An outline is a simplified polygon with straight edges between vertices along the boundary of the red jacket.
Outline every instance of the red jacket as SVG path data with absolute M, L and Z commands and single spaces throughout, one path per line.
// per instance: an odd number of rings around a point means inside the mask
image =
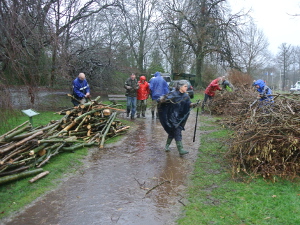
M 221 78 L 216 78 L 218 79 L 213 80 L 206 89 L 205 91 L 205 95 L 206 94 L 213 97 L 214 95 L 215 97 L 215 92 L 218 90 L 222 90 L 219 85 L 218 83 L 220 79 Z
M 148 97 L 150 93 L 149 83 L 146 81 L 144 76 L 141 76 L 139 82 L 138 80 L 139 89 L 137 91 L 137 100 L 144 100 L 148 99 Z M 144 79 L 144 83 L 142 82 Z

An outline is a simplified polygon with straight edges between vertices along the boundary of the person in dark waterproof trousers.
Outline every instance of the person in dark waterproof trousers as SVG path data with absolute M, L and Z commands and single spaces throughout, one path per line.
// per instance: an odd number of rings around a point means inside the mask
M 151 108 L 152 118 L 154 118 L 155 109 L 157 108 L 157 99 L 162 96 L 170 92 L 169 91 L 169 90 L 167 82 L 165 81 L 160 72 L 156 72 L 154 75 L 154 77 L 150 79 L 149 83 L 150 85 L 150 95 L 152 99 L 152 103 Z M 158 113 L 156 113 L 157 118 L 158 117 Z
M 73 96 L 75 99 L 71 98 L 73 99 L 71 100 L 74 106 L 78 106 L 79 104 L 83 104 L 86 102 L 86 98 L 89 98 L 90 96 L 90 88 L 88 83 L 85 77 L 85 74 L 83 73 L 79 73 L 78 77 L 73 81 L 72 91 Z
M 215 92 L 218 90 L 220 91 L 223 89 L 220 86 L 220 85 L 223 81 L 223 78 L 221 77 L 219 77 L 217 78 L 210 83 L 207 87 L 205 91 L 205 94 L 201 109 L 203 110 L 201 111 L 204 111 L 204 107 L 208 99 L 209 100 L 213 100 L 211 99 L 215 96 Z
M 182 139 L 182 132 L 184 129 L 187 120 L 189 116 L 191 106 L 192 107 L 196 107 L 197 105 L 196 103 L 192 103 L 189 96 L 187 92 L 188 84 L 186 81 L 182 80 L 178 82 L 176 89 L 166 95 L 162 96 L 157 100 L 158 104 L 158 109 L 159 119 L 161 124 L 168 135 L 167 141 L 165 147 L 165 151 L 168 152 L 170 151 L 169 147 L 173 139 L 175 139 L 177 148 L 180 155 L 184 155 L 190 152 L 183 150 Z
M 130 113 L 130 119 L 134 119 L 134 117 L 136 112 L 137 98 L 137 91 L 139 88 L 138 82 L 134 73 L 132 73 L 129 78 L 125 81 L 124 88 L 126 89 L 127 103 L 127 116 L 128 118 Z

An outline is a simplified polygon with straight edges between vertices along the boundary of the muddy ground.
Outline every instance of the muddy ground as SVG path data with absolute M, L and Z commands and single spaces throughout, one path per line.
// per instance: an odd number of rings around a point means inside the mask
M 195 121 L 195 112 L 192 112 L 186 125 L 186 129 L 183 133 L 183 146 L 191 153 L 180 158 L 174 140 L 171 146 L 171 152 L 165 153 L 164 147 L 167 136 L 157 119 L 152 119 L 148 110 L 146 119 L 135 119 L 136 128 L 132 129 L 119 143 L 108 145 L 103 149 L 91 149 L 91 153 L 84 165 L 76 174 L 66 179 L 60 187 L 37 200 L 13 218 L 2 222 L 2 224 L 10 225 L 31 224 L 51 224 L 71 225 L 94 224 L 108 225 L 113 224 L 159 225 L 174 224 L 177 219 L 184 214 L 184 205 L 188 203 L 185 192 L 189 175 L 192 171 L 193 165 L 196 159 L 199 145 L 199 129 L 195 142 L 192 141 Z

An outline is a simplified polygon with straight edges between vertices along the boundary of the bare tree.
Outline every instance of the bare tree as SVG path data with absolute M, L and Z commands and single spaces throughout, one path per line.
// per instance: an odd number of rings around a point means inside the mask
M 87 1 L 83 6 L 80 0 L 71 0 L 73 1 L 65 0 L 57 0 L 56 4 L 53 5 L 53 10 L 54 14 L 53 18 L 55 22 L 54 28 L 55 28 L 53 40 L 52 45 L 52 68 L 51 73 L 50 86 L 53 86 L 55 82 L 57 64 L 57 55 L 59 48 L 59 43 L 61 43 L 61 51 L 65 52 L 69 50 L 69 44 L 71 41 L 71 30 L 73 29 L 74 32 L 82 32 L 75 28 L 82 20 L 100 12 L 113 6 L 119 6 L 117 0 L 105 0 L 100 3 L 96 0 L 91 0 Z M 73 34 L 74 36 L 78 36 L 78 34 Z
M 281 72 L 282 73 L 281 82 L 282 87 L 281 85 L 282 90 L 285 90 L 287 75 L 289 71 L 291 63 L 292 50 L 291 45 L 285 44 L 287 43 L 282 43 L 279 48 L 280 51 L 279 52 L 277 56 L 277 62 L 279 63 Z
M 173 20 L 173 23 L 177 23 L 179 27 L 182 27 L 183 17 L 178 18 L 174 16 L 170 17 L 165 13 L 164 7 L 161 7 L 162 11 L 161 13 L 163 20 L 158 22 L 158 26 L 160 31 L 161 31 L 158 35 L 158 43 L 162 52 L 166 58 L 167 62 L 171 65 L 171 73 L 182 73 L 186 72 L 188 65 L 191 65 L 189 59 L 191 51 L 189 46 L 184 44 L 181 35 L 180 29 L 175 28 L 174 26 L 170 26 L 169 23 L 165 23 L 166 20 Z
M 177 29 L 182 34 L 183 41 L 186 45 L 190 46 L 195 56 L 196 64 L 196 85 L 202 85 L 202 77 L 204 65 L 204 60 L 207 55 L 213 52 L 221 55 L 222 60 L 227 61 L 233 68 L 234 64 L 229 41 L 229 34 L 236 31 L 238 24 L 238 20 L 242 15 L 231 15 L 225 5 L 226 0 L 202 0 L 194 1 L 190 0 L 180 1 L 174 0 L 168 2 L 167 6 L 168 8 L 168 18 L 167 23 Z M 182 18 L 182 26 L 181 21 L 175 18 Z
M 232 42 L 233 48 L 232 48 L 236 55 L 235 58 L 241 69 L 248 74 L 253 76 L 257 75 L 258 71 L 264 67 L 270 57 L 267 49 L 269 44 L 263 32 L 257 28 L 257 27 L 252 21 L 249 26 L 245 27 L 244 31 L 240 34 L 241 39 L 236 39 L 236 41 Z
M 298 82 L 300 79 L 300 47 L 298 46 L 294 46 L 292 52 L 292 77 L 291 79 L 293 84 L 295 84 L 297 80 Z
M 146 55 L 153 45 L 155 40 L 151 39 L 151 43 L 149 40 L 151 36 L 153 28 L 153 21 L 156 15 L 156 10 L 157 0 L 122 0 L 123 14 L 122 12 L 123 20 L 122 26 L 124 34 L 127 39 L 129 45 L 131 49 L 137 67 L 140 73 L 145 73 L 145 57 Z

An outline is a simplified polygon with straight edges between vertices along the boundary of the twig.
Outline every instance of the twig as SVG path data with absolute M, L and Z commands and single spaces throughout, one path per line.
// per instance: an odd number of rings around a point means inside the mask
M 156 188 L 162 185 L 167 182 L 167 183 L 171 183 L 169 180 L 165 180 L 161 182 L 155 186 L 149 189 L 145 194 L 146 195 Z

